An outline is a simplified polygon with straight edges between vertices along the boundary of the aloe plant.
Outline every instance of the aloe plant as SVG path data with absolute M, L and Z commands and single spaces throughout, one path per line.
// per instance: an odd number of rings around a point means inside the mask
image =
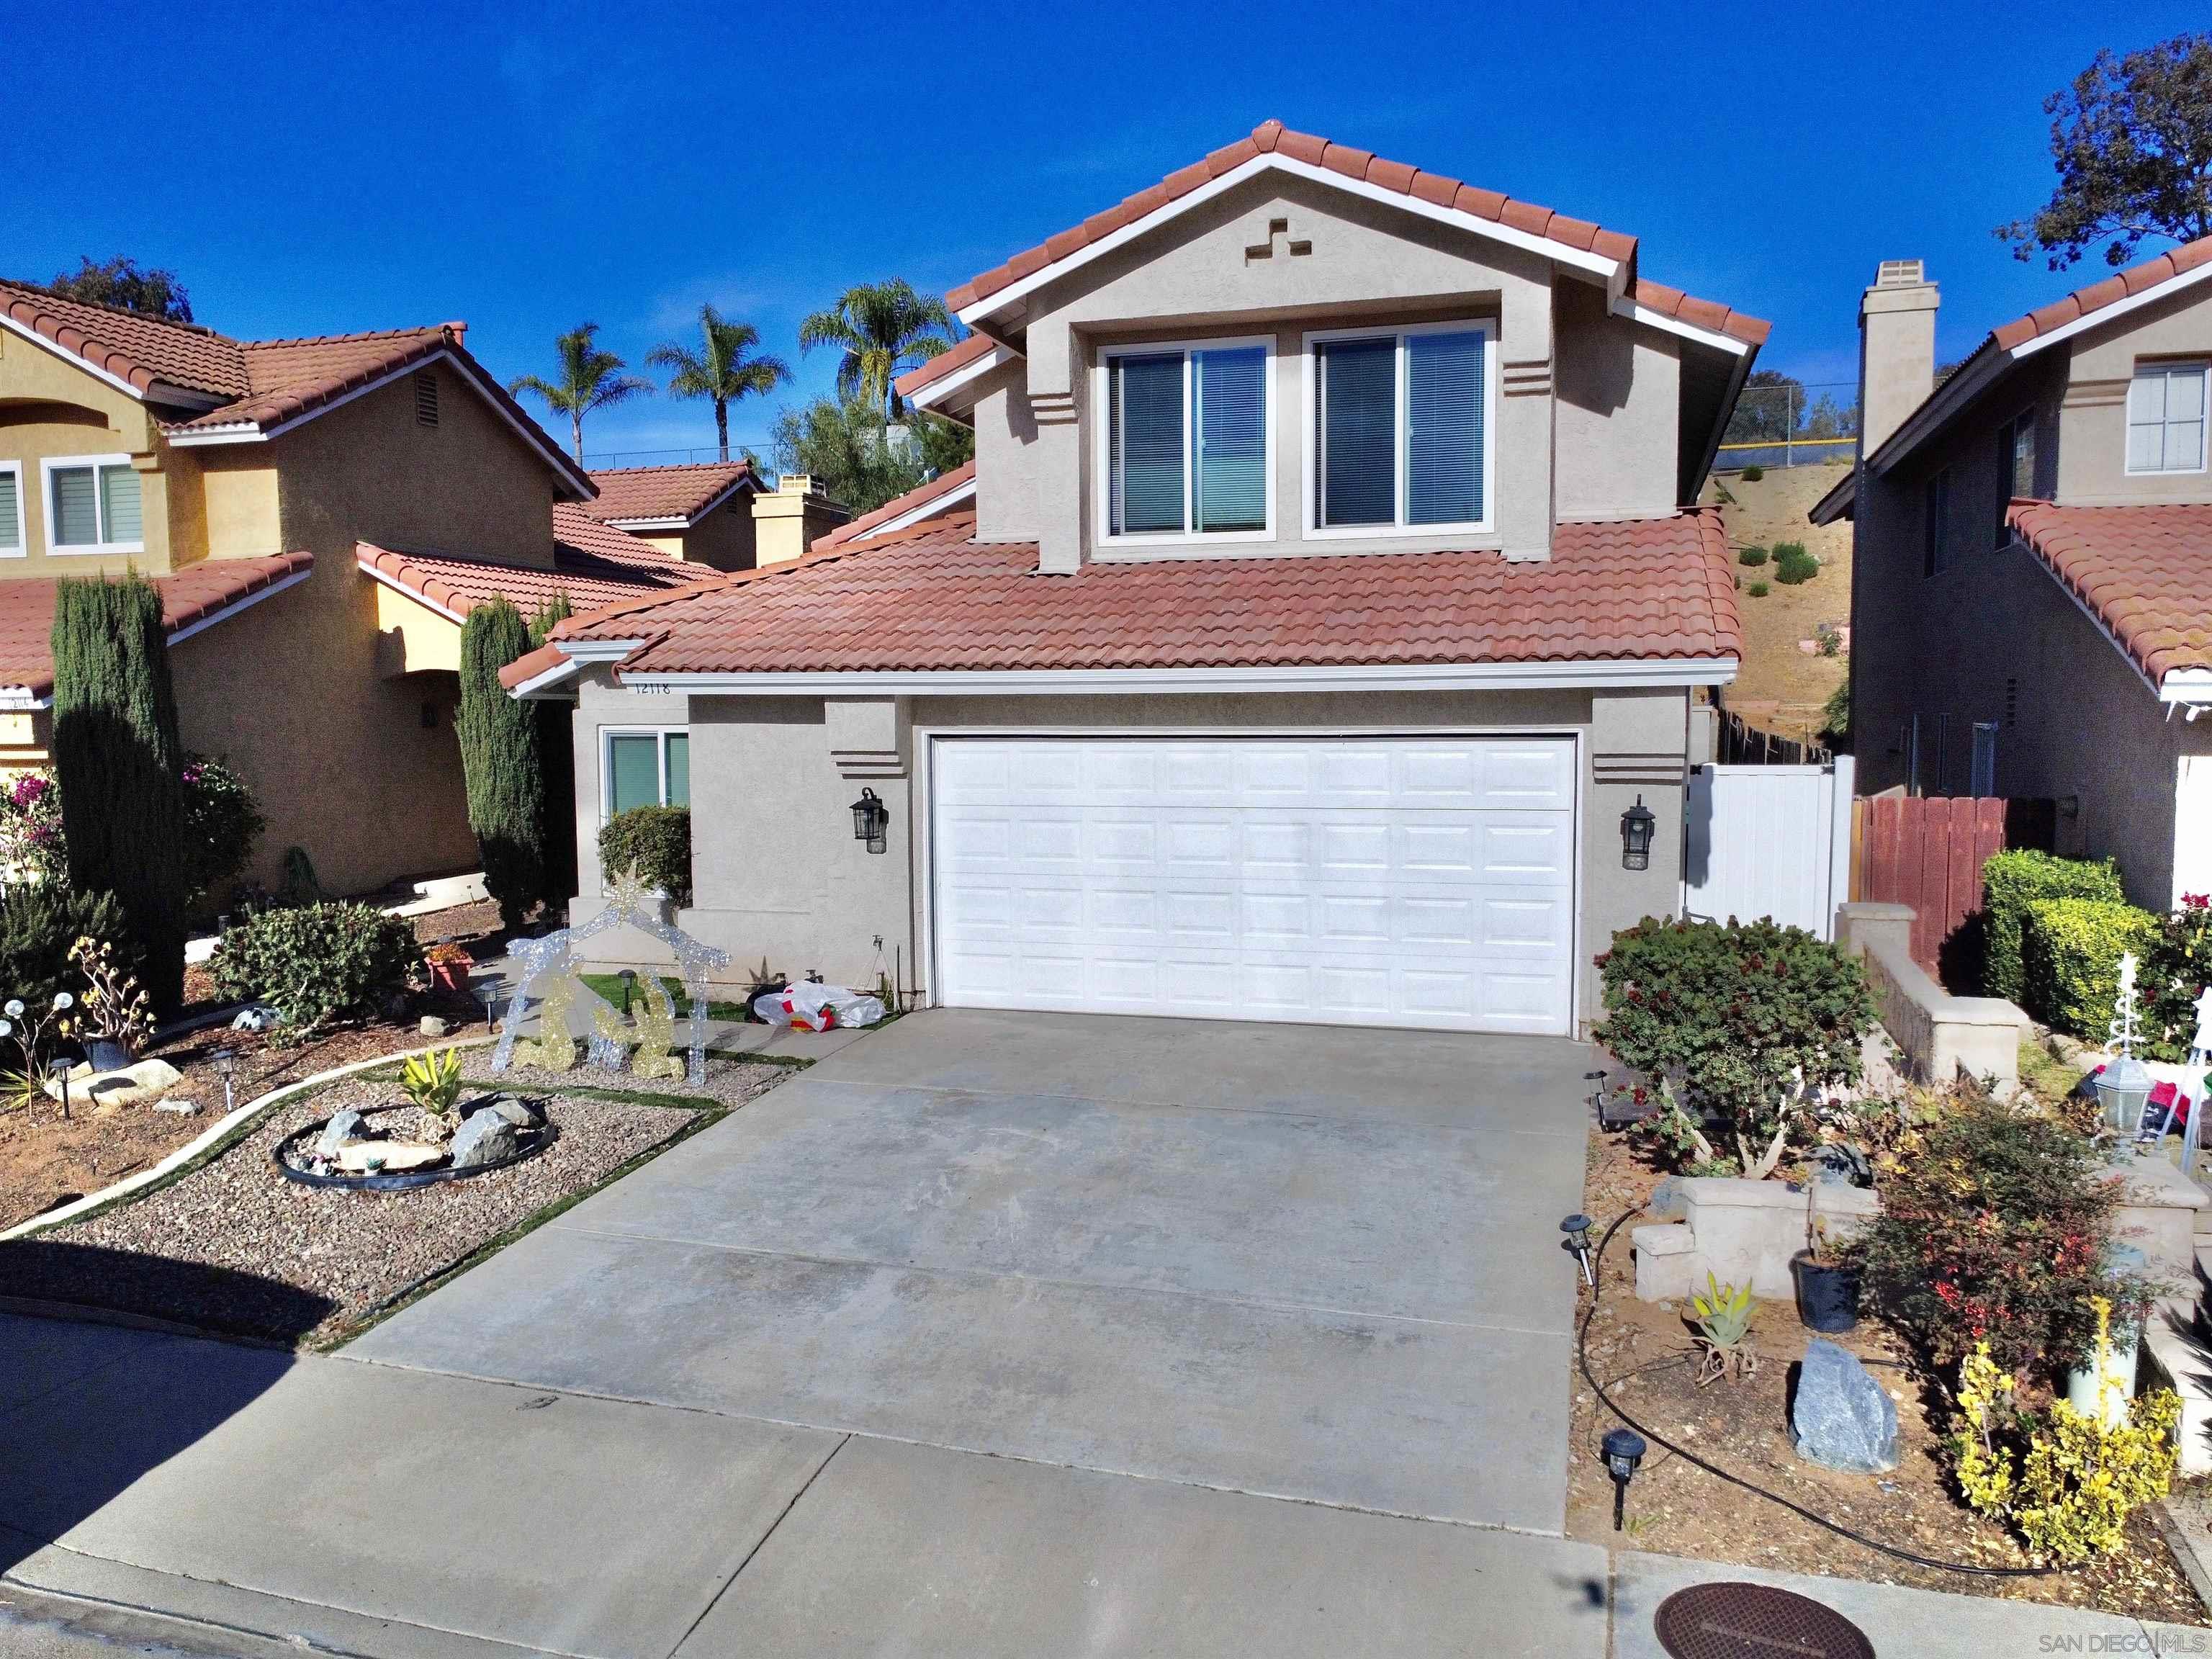
M 1702 1386 L 1723 1376 L 1737 1382 L 1756 1371 L 1757 1357 L 1748 1340 L 1756 1305 L 1749 1285 L 1721 1285 L 1709 1268 L 1707 1292 L 1692 1292 L 1691 1299 L 1704 1356 L 1697 1382 Z
M 428 1051 L 407 1060 L 402 1067 L 401 1087 L 410 1103 L 445 1127 L 462 1088 L 460 1054 L 456 1048 L 442 1051 Z

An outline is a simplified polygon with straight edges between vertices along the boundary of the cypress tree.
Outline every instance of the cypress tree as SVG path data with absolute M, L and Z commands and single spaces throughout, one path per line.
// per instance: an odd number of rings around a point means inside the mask
M 518 609 L 504 597 L 477 605 L 469 614 L 462 635 L 458 731 L 462 754 L 470 824 L 478 841 L 487 890 L 499 902 L 503 926 L 519 927 L 544 888 L 545 790 L 536 709 L 510 696 L 498 679 L 499 671 L 530 649 L 530 629 Z
M 58 583 L 51 644 L 54 666 L 53 748 L 72 885 L 80 893 L 114 892 L 133 943 L 143 952 L 143 986 L 157 1010 L 173 1012 L 182 1000 L 185 885 L 180 743 L 159 593 L 133 571 L 122 580 L 64 579 Z
M 544 796 L 544 868 L 542 896 L 550 905 L 562 906 L 578 892 L 577 846 L 574 814 L 574 767 L 573 738 L 574 702 L 568 699 L 548 698 L 532 704 L 537 715 Z M 574 614 L 568 595 L 562 592 L 544 605 L 532 621 L 530 635 L 532 649 L 544 644 L 556 624 Z

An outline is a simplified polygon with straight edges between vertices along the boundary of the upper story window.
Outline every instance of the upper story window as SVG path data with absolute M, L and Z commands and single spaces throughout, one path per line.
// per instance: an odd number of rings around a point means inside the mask
M 1314 465 L 1310 531 L 1318 536 L 1366 535 L 1427 530 L 1487 530 L 1490 521 L 1491 331 L 1486 325 L 1455 322 L 1384 331 L 1351 331 L 1308 336 Z
M 1923 489 L 1923 578 L 1931 577 L 1949 568 L 1948 543 L 1950 474 L 1947 467 L 1928 478 Z
M 26 551 L 24 518 L 22 507 L 21 463 L 0 460 L 0 556 L 21 556 Z
M 2008 504 L 2015 498 L 2033 498 L 2036 493 L 2035 412 L 2030 409 L 1998 428 L 1996 460 L 1998 482 L 1994 526 L 1994 544 L 2000 547 L 2008 544 L 2012 534 L 2008 522 Z
M 638 807 L 659 805 L 689 806 L 688 730 L 682 728 L 609 730 L 604 735 L 602 803 L 607 817 Z
M 56 553 L 131 553 L 143 550 L 140 480 L 127 455 L 51 459 L 43 462 L 48 550 Z
M 1271 443 L 1268 411 L 1273 355 L 1266 341 L 1236 340 L 1115 349 L 1103 356 L 1105 533 L 1108 541 L 1256 538 L 1272 533 Z
M 2207 365 L 2198 364 L 2147 366 L 2135 373 L 2129 392 L 2126 471 L 2130 474 L 2203 471 L 2207 467 Z

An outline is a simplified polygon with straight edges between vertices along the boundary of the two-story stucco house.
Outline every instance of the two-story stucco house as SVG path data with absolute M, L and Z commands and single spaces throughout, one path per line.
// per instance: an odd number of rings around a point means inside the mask
M 948 302 L 975 334 L 900 382 L 911 401 L 974 426 L 975 463 L 832 534 L 799 559 L 576 620 L 507 676 L 520 695 L 576 696 L 579 842 L 588 847 L 624 775 L 682 745 L 694 816 L 692 930 L 750 963 L 865 979 L 879 951 L 938 1003 L 1545 1032 L 1570 1032 L 1595 1012 L 1593 957 L 1615 928 L 1680 908 L 1682 800 L 1695 691 L 1734 676 L 1740 629 L 1721 526 L 1692 504 L 1766 325 L 1640 278 L 1634 238 L 1273 123 L 954 291 Z M 1626 851 L 1639 801 L 1656 823 L 1648 857 Z
M 2159 909 L 2212 887 L 2212 720 L 2198 718 L 2212 707 L 2212 468 L 2208 468 L 2208 373 L 2212 373 L 2212 238 L 2124 270 L 1994 330 L 1939 386 L 1934 378 L 1936 290 L 1916 260 L 1885 262 L 1862 302 L 1863 431 L 1859 464 L 1813 511 L 1814 522 L 1854 520 L 1852 717 L 1862 790 L 2057 799 L 2062 850 L 2118 857 L 2131 898 Z

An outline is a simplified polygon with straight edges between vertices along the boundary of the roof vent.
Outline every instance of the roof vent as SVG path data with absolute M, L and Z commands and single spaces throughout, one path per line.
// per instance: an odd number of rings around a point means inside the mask
M 416 424 L 433 428 L 439 424 L 439 384 L 434 374 L 426 370 L 416 373 L 412 378 Z
M 1917 286 L 1924 282 L 1923 261 L 1917 258 L 1904 259 L 1886 259 L 1880 262 L 1875 286 L 1879 288 Z

